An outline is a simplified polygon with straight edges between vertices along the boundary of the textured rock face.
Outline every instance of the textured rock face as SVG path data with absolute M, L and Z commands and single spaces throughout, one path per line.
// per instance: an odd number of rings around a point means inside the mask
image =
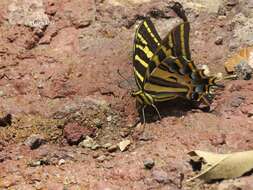
M 50 24 L 49 22 L 50 22 L 48 17 L 45 13 L 45 10 L 43 4 L 43 0 L 12 0 L 8 8 L 9 13 L 8 15 L 8 19 L 11 25 L 16 25 L 16 24 L 28 26 L 34 28 L 38 27 L 39 28 L 43 28 Z
M 144 132 L 141 124 L 136 125 L 139 119 L 134 99 L 130 96 L 130 92 L 136 87 L 132 70 L 133 40 L 136 28 L 145 17 L 150 17 L 163 38 L 177 23 L 182 22 L 169 7 L 173 1 L 163 0 L 20 0 L 0 0 L 0 119 L 11 113 L 12 121 L 0 123 L 0 189 L 116 189 L 167 189 L 200 189 L 240 189 L 245 190 L 252 189 L 252 176 L 244 177 L 240 179 L 201 185 L 197 181 L 190 184 L 183 183 L 192 173 L 186 154 L 189 150 L 198 149 L 223 153 L 253 149 L 252 131 L 253 111 L 253 80 L 225 81 L 225 89 L 217 92 L 209 113 L 199 109 L 187 102 L 176 100 L 161 103 L 157 106 L 163 117 L 161 121 L 157 121 L 152 109 L 145 110 L 150 122 L 146 124 Z M 190 47 L 193 59 L 197 66 L 208 65 L 210 73 L 225 72 L 224 64 L 228 57 L 240 48 L 252 44 L 252 0 L 181 0 L 191 25 L 190 38 Z M 121 141 L 123 149 L 122 153 L 118 146 Z M 39 146 L 43 140 L 47 140 L 43 146 Z M 125 77 L 118 76 L 117 70 Z

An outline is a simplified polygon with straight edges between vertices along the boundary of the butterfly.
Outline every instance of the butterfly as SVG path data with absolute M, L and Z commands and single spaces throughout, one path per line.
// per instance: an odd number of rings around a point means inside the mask
M 153 23 L 149 18 L 145 18 L 137 28 L 134 39 L 133 62 L 133 71 L 138 90 L 132 93 L 132 97 L 133 95 L 141 105 L 144 123 L 145 123 L 145 115 L 144 111 L 147 106 L 152 106 L 156 111 L 161 120 L 160 113 L 154 103 L 168 101 L 180 97 L 195 101 L 202 102 L 209 106 L 213 97 L 213 91 L 217 86 L 218 77 L 206 75 L 205 70 L 197 68 L 192 60 L 189 45 L 189 39 L 190 25 L 181 4 L 176 3 L 172 8 L 179 17 L 183 19 L 183 23 L 179 24 L 166 35 L 164 39 L 161 39 Z

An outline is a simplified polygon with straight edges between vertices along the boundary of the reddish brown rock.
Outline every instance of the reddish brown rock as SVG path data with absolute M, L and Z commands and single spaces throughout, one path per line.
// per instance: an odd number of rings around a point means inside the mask
M 77 90 L 73 86 L 63 79 L 58 79 L 54 80 L 44 88 L 40 91 L 41 96 L 47 97 L 52 99 L 59 98 L 64 98 L 73 95 L 75 95 Z
M 66 24 L 73 25 L 77 28 L 80 28 L 88 26 L 94 19 L 95 15 L 95 6 L 94 1 L 90 0 L 77 0 L 73 1 L 68 1 L 62 2 L 60 10 L 56 13 L 56 17 L 61 19 L 67 21 Z
M 66 141 L 71 145 L 76 145 L 87 136 L 94 136 L 95 132 L 95 129 L 93 128 L 89 128 L 81 126 L 77 123 L 68 123 L 64 128 L 63 135 L 64 133 L 64 137 L 68 140 Z

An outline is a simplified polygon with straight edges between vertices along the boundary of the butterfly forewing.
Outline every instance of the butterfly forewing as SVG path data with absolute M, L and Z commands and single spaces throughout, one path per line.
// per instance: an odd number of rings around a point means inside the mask
M 160 46 L 161 40 L 153 24 L 150 19 L 147 18 L 140 24 L 136 31 L 134 41 L 134 52 L 133 57 L 134 73 L 137 85 L 138 85 L 139 89 L 142 89 L 144 85 L 144 81 L 145 81 L 147 71 L 151 64 L 150 62 L 158 47 Z

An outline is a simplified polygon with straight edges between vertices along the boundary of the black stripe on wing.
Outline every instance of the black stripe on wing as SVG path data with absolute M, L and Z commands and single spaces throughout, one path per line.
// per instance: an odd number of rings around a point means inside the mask
M 191 60 L 191 57 L 189 47 L 189 36 L 190 26 L 188 22 L 186 22 L 179 25 L 172 30 L 173 42 L 174 46 L 174 50 L 176 54 L 177 57 L 183 56 L 187 58 L 185 59 Z
M 149 18 L 146 18 L 140 25 L 138 31 L 139 34 L 146 40 L 148 48 L 149 48 L 154 54 L 161 42 L 161 39 L 156 29 L 155 28 L 154 24 L 152 22 Z
M 155 67 L 156 66 L 157 66 L 167 58 L 170 57 L 179 57 L 181 63 L 177 62 L 178 66 L 179 67 L 180 67 L 182 71 L 181 72 L 182 74 L 186 74 L 190 72 L 189 71 L 188 67 L 190 66 L 191 69 L 195 70 L 196 68 L 194 64 L 192 62 L 190 63 L 191 58 L 189 46 L 189 36 L 190 26 L 188 22 L 181 24 L 177 26 L 171 31 L 169 32 L 163 40 L 161 44 L 158 48 L 155 54 L 151 59 L 151 62 L 149 72 L 151 73 Z M 171 59 L 170 62 L 172 61 Z
M 180 3 L 176 2 L 175 3 L 171 8 L 177 15 L 178 16 L 185 21 L 187 21 L 187 16 L 186 18 L 185 12 L 182 5 Z

